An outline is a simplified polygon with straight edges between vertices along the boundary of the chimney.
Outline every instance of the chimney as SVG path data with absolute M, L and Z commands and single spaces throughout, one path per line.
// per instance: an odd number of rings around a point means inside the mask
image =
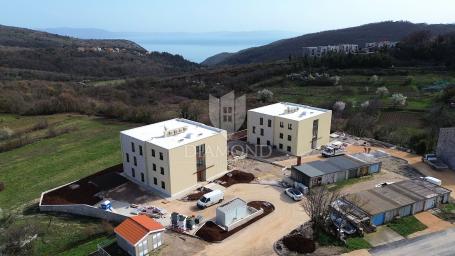
M 297 156 L 297 166 L 301 165 L 301 161 L 302 157 L 301 156 Z

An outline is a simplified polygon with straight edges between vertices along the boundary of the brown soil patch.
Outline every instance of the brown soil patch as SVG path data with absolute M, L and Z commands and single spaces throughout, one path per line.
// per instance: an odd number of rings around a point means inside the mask
M 301 253 L 310 253 L 314 252 L 316 248 L 315 243 L 313 240 L 306 238 L 301 234 L 291 234 L 283 238 L 283 243 L 286 248 L 291 251 Z
M 254 218 L 240 226 L 230 231 L 226 231 L 221 228 L 212 221 L 208 221 L 197 231 L 195 235 L 201 238 L 206 241 L 211 242 L 217 242 L 221 241 L 234 234 L 251 224 L 266 216 L 275 210 L 275 207 L 271 203 L 263 201 L 250 201 L 247 205 L 254 208 L 258 209 L 258 211 L 261 207 L 264 211 L 264 213 Z
M 228 187 L 235 184 L 240 183 L 249 183 L 255 179 L 255 177 L 253 174 L 245 172 L 238 170 L 234 170 L 214 181 L 225 187 Z
M 100 192 L 109 190 L 129 181 L 118 173 L 123 172 L 123 165 L 119 164 L 108 168 L 70 184 L 50 192 L 43 196 L 42 205 L 54 205 L 77 204 L 83 204 L 94 205 L 103 199 L 94 195 Z
M 188 201 L 195 201 L 200 199 L 203 195 L 212 191 L 211 189 L 203 187 L 202 187 L 198 189 L 193 193 L 188 195 L 181 200 Z

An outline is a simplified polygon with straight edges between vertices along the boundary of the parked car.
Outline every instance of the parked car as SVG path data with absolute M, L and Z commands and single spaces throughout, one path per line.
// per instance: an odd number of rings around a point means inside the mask
M 203 209 L 215 204 L 222 202 L 224 198 L 224 194 L 223 191 L 219 190 L 215 190 L 213 191 L 212 191 L 203 195 L 197 202 L 197 207 L 201 209 Z
M 285 188 L 285 193 L 295 201 L 299 201 L 303 199 L 303 193 L 298 190 L 294 188 L 287 188 L 286 190 Z
M 332 213 L 330 217 L 334 225 L 340 230 L 346 234 L 351 235 L 355 233 L 357 231 L 355 227 L 349 222 L 340 216 Z

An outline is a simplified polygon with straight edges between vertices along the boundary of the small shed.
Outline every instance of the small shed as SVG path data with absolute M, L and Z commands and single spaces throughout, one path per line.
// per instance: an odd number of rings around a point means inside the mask
M 247 204 L 245 201 L 239 198 L 235 198 L 235 199 L 220 206 L 216 209 L 216 223 L 219 225 L 223 226 L 228 227 L 233 223 L 242 219 L 248 216 L 249 214 Z
M 139 215 L 128 218 L 114 229 L 116 236 L 117 244 L 127 253 L 132 256 L 138 256 L 149 255 L 150 252 L 160 247 L 163 243 L 163 235 L 165 228 L 158 222 L 145 215 Z

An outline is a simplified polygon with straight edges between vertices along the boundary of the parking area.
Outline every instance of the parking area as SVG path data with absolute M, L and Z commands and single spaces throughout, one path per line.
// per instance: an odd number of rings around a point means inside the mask
M 386 244 L 404 239 L 404 237 L 388 227 L 384 225 L 378 227 L 376 232 L 370 233 L 365 235 L 365 240 L 367 241 L 374 247 Z

